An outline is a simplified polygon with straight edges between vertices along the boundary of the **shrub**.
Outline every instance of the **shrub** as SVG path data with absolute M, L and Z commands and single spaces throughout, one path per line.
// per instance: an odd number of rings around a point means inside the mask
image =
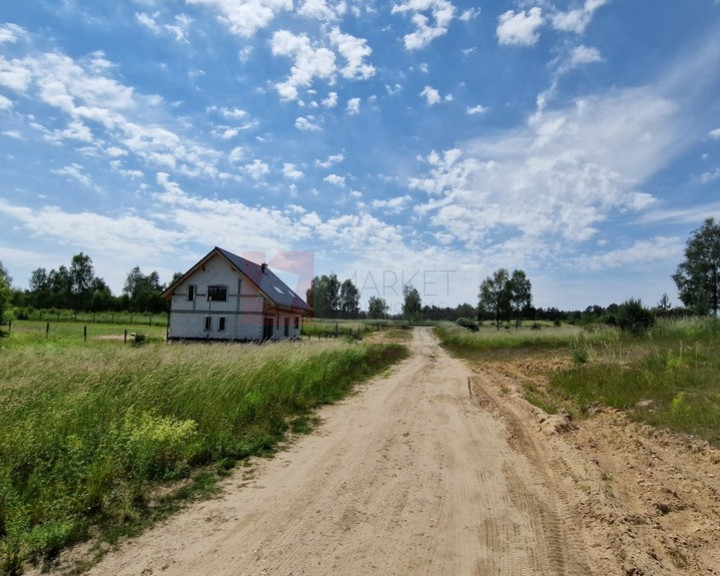
M 622 331 L 638 335 L 643 334 L 653 327 L 655 321 L 655 317 L 651 311 L 643 306 L 641 301 L 637 299 L 630 299 L 621 305 L 612 313 L 607 317 L 607 322 L 618 327 Z
M 478 326 L 477 322 L 471 319 L 462 317 L 456 320 L 456 324 L 470 330 L 474 332 L 478 331 Z

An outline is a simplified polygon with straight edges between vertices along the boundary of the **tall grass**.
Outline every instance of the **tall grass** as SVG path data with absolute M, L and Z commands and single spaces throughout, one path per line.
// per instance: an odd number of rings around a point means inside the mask
M 338 400 L 357 382 L 405 356 L 406 348 L 394 345 L 350 344 L 338 341 L 305 343 L 181 345 L 150 344 L 139 348 L 114 343 L 72 344 L 61 340 L 13 345 L 14 334 L 0 343 L 0 569 L 6 574 L 19 573 L 22 562 L 51 556 L 67 545 L 86 537 L 91 525 L 117 525 L 131 521 L 145 513 L 156 483 L 187 477 L 195 467 L 242 457 L 272 448 L 285 433 L 288 419 L 320 404 Z
M 567 370 L 555 374 L 550 388 L 563 398 L 572 400 L 584 413 L 594 402 L 624 410 L 633 418 L 657 426 L 700 437 L 720 447 L 720 322 L 713 318 L 688 319 L 681 320 L 661 320 L 647 335 L 640 337 L 624 337 L 613 345 L 594 349 L 591 362 L 577 363 Z
M 451 324 L 442 324 L 434 328 L 436 334 L 446 348 L 460 355 L 488 359 L 504 359 L 508 353 L 525 354 L 534 350 L 538 351 L 593 346 L 615 341 L 618 337 L 617 330 L 610 328 L 582 328 L 574 326 L 546 327 L 539 329 L 524 327 L 497 330 L 494 326 L 481 326 L 477 332 L 472 332 L 462 327 Z

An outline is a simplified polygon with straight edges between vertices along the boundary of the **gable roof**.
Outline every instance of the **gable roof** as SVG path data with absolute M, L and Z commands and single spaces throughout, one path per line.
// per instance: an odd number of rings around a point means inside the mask
M 313 309 L 275 274 L 270 269 L 266 264 L 258 264 L 216 246 L 203 258 L 165 290 L 161 296 L 165 299 L 170 299 L 178 286 L 191 276 L 214 256 L 219 255 L 257 287 L 264 296 L 277 307 L 296 311 L 304 315 L 313 314 Z

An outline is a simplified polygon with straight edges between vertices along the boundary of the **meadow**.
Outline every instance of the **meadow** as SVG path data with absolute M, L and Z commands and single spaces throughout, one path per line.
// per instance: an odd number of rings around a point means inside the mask
M 463 328 L 447 325 L 437 328 L 436 332 L 449 350 L 472 361 L 519 361 L 529 358 L 565 360 L 544 364 L 553 367 L 545 372 L 547 386 L 541 388 L 529 380 L 524 385 L 526 399 L 548 412 L 564 409 L 579 418 L 588 416 L 596 404 L 623 410 L 630 418 L 711 442 L 714 446 L 720 446 L 720 321 L 714 318 L 687 318 L 681 320 L 659 319 L 653 328 L 643 334 L 633 335 L 608 326 L 592 325 L 583 328 L 574 326 L 546 326 L 536 331 L 528 328 L 499 330 L 485 326 L 477 333 L 472 333 Z
M 205 489 L 243 458 L 272 451 L 288 432 L 308 430 L 314 407 L 343 398 L 357 382 L 379 372 L 408 354 L 401 345 L 364 343 L 343 339 L 259 344 L 165 344 L 163 326 L 143 326 L 143 340 L 123 342 L 126 329 L 137 335 L 139 327 L 88 325 L 77 323 L 55 323 L 47 333 L 44 322 L 15 322 L 9 335 L 0 338 L 0 573 L 19 574 L 25 562 L 53 558 L 61 549 L 95 534 L 111 540 L 168 511 L 195 491 Z

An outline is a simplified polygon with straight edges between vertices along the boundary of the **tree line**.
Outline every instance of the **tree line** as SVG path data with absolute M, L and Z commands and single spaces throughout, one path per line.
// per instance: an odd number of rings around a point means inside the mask
M 68 309 L 85 312 L 125 311 L 156 314 L 166 312 L 169 304 L 160 297 L 167 285 L 161 283 L 157 271 L 145 275 L 138 266 L 131 269 L 127 275 L 121 295 L 115 296 L 105 281 L 96 275 L 91 257 L 81 252 L 73 256 L 68 266 L 62 265 L 49 271 L 43 266 L 32 271 L 27 290 L 11 290 L 10 304 L 19 309 Z M 9 290 L 12 279 L 3 267 L 7 285 Z

